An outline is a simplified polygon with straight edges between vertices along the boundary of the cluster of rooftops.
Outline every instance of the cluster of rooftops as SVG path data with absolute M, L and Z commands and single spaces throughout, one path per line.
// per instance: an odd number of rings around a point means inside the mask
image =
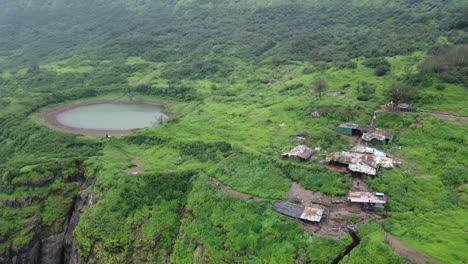
M 373 140 L 381 142 L 385 144 L 394 139 L 394 133 L 368 125 L 357 124 L 347 123 L 342 123 L 337 127 L 337 131 L 344 134 L 351 135 L 356 135 L 361 136 L 362 139 L 368 142 Z
M 350 171 L 354 172 L 363 173 L 367 175 L 376 175 L 379 167 L 392 168 L 394 163 L 392 159 L 388 157 L 385 153 L 377 149 L 361 145 L 357 145 L 348 151 L 342 151 L 330 153 L 326 155 L 326 161 L 332 164 L 341 164 L 347 166 Z M 394 138 L 394 133 L 381 129 L 375 128 L 371 126 L 345 123 L 341 123 L 337 128 L 337 131 L 349 135 L 357 135 L 361 136 L 363 140 L 368 141 L 376 140 L 384 144 Z M 299 145 L 289 151 L 282 153 L 283 157 L 288 158 L 294 158 L 303 160 L 307 160 L 313 155 L 316 150 L 304 145 Z
M 391 158 L 387 157 L 385 153 L 374 148 L 367 147 L 363 146 L 357 146 L 348 151 L 350 152 L 344 151 L 330 153 L 326 155 L 326 161 L 330 163 L 335 163 L 347 165 L 349 170 L 355 172 L 376 176 L 379 167 L 389 168 L 393 168 L 393 161 Z
M 285 215 L 298 219 L 303 220 L 310 222 L 314 222 L 319 223 L 324 215 L 324 209 L 313 207 L 301 206 L 287 202 L 281 201 L 276 201 L 273 206 L 273 210 Z M 384 208 L 386 202 L 386 198 L 384 193 L 374 192 L 349 192 L 347 199 L 348 203 L 355 203 L 362 204 L 366 208 L 372 209 L 379 208 Z
M 332 165 L 338 164 L 345 165 L 352 172 L 375 176 L 380 167 L 389 168 L 393 168 L 394 162 L 392 158 L 388 157 L 383 151 L 362 145 L 356 145 L 348 151 L 343 151 L 328 153 L 324 159 Z M 342 123 L 337 127 L 337 131 L 344 134 L 355 136 L 359 136 L 365 141 L 376 141 L 385 144 L 394 139 L 394 133 L 368 125 L 363 125 L 347 123 Z M 312 222 L 320 222 L 324 213 L 323 209 L 310 207 L 305 207 L 293 204 L 287 202 L 277 201 L 274 205 L 273 209 L 281 213 L 289 216 L 295 218 Z M 384 193 L 374 192 L 352 192 L 350 191 L 347 198 L 348 203 L 359 203 L 368 208 L 385 208 L 386 200 Z M 283 158 L 291 158 L 303 160 L 307 160 L 314 154 L 317 149 L 313 149 L 305 145 L 299 145 L 289 151 L 282 153 Z

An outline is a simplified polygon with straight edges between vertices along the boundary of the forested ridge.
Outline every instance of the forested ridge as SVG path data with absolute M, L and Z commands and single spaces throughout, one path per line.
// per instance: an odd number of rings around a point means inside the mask
M 399 238 L 413 248 L 444 263 L 464 263 L 468 261 L 466 248 L 468 162 L 467 155 L 468 5 L 464 0 L 331 0 L 212 1 L 138 0 L 126 1 L 4 0 L 0 2 L 0 223 L 0 263 L 217 263 L 222 262 L 267 263 L 407 263 L 411 261 L 391 248 L 380 229 Z M 348 254 L 341 256 L 353 241 L 344 229 L 331 236 L 272 211 L 272 203 L 277 200 L 295 202 L 288 195 L 293 182 L 324 197 L 343 197 L 353 184 L 349 176 L 329 169 L 322 159 L 327 153 L 348 149 L 355 143 L 352 138 L 335 132 L 336 126 L 342 122 L 367 124 L 374 111 L 392 101 L 411 105 L 411 112 L 381 111 L 374 126 L 394 131 L 395 139 L 387 145 L 371 145 L 392 154 L 401 164 L 392 169 L 382 169 L 377 176 L 363 179 L 369 188 L 389 195 L 387 208 L 370 221 L 360 221 L 360 215 L 334 215 L 336 222 L 355 230 L 361 242 Z M 170 120 L 163 125 L 142 129 L 124 136 L 110 139 L 72 134 L 48 128 L 43 119 L 43 113 L 53 107 L 89 99 L 125 101 L 130 98 L 164 104 Z M 313 158 L 304 162 L 281 159 L 281 154 L 300 143 L 316 148 Z M 145 165 L 137 175 L 126 174 L 135 155 Z M 224 188 L 241 194 L 240 198 L 230 195 Z

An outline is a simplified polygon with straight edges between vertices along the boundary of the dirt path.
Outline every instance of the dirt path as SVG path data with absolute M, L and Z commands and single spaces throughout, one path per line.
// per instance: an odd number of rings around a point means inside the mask
M 126 170 L 125 171 L 126 173 L 136 175 L 134 174 L 139 174 L 141 170 L 144 166 L 143 162 L 142 164 L 138 156 L 134 155 L 127 155 L 132 158 L 132 161 L 134 165 L 129 168 Z
M 396 252 L 402 256 L 407 258 L 417 264 L 424 264 L 429 263 L 438 264 L 442 264 L 444 263 L 440 261 L 432 257 L 431 257 L 424 253 L 418 251 L 407 244 L 400 239 L 391 235 L 390 234 L 386 232 L 381 228 L 382 231 L 384 235 L 388 241 L 392 249 Z
M 461 117 L 452 115 L 447 113 L 441 112 L 428 111 L 425 113 L 427 113 L 432 116 L 435 117 L 443 119 L 448 120 L 456 124 L 462 125 L 463 124 L 468 123 L 468 117 Z
M 224 193 L 234 198 L 248 200 L 260 201 L 263 200 L 262 198 L 258 197 L 243 193 L 238 192 L 228 188 L 221 183 L 219 181 L 212 177 L 209 177 L 210 181 L 216 186 L 221 189 Z
M 468 123 L 468 117 L 456 116 L 445 112 L 433 111 L 429 111 L 421 110 L 421 112 L 426 113 L 431 116 L 436 117 L 442 119 L 448 120 L 456 124 L 462 125 L 463 124 Z M 381 105 L 379 110 L 377 111 L 383 111 L 392 112 L 392 110 L 386 105 Z M 396 111 L 396 113 L 406 113 L 404 112 Z
M 351 177 L 351 181 L 352 183 L 350 189 L 350 191 L 357 192 L 366 192 L 370 191 L 370 189 L 366 183 L 360 177 L 353 175 L 349 177 Z
M 312 206 L 313 204 L 317 204 L 325 206 L 330 206 L 336 203 L 344 203 L 347 199 L 343 196 L 336 196 L 326 195 L 319 192 L 308 190 L 303 187 L 297 182 L 293 182 L 290 189 L 287 194 L 288 198 L 299 203 L 304 206 Z

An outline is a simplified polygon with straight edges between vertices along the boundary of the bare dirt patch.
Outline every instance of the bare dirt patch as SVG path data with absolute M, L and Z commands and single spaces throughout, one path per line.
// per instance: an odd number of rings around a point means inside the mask
M 371 191 L 367 184 L 364 181 L 365 176 L 360 175 L 360 176 L 353 175 L 351 178 L 352 184 L 350 188 L 350 191 L 357 192 L 366 192 Z
M 125 171 L 126 173 L 136 175 L 134 174 L 139 174 L 141 170 L 144 166 L 143 162 L 142 164 L 138 156 L 132 155 L 129 156 L 131 157 L 134 165 L 129 168 L 126 170 Z
M 287 197 L 292 200 L 299 203 L 304 206 L 312 206 L 313 204 L 317 204 L 325 206 L 331 206 L 332 204 L 345 202 L 346 200 L 344 196 L 337 196 L 325 195 L 320 192 L 308 190 L 303 187 L 297 182 L 293 182 L 290 189 L 287 194 Z
M 462 125 L 463 124 L 468 123 L 468 117 L 462 117 L 451 115 L 447 113 L 439 112 L 426 112 L 431 116 L 443 119 L 448 120 L 456 124 Z
M 91 105 L 105 103 L 133 104 L 137 104 L 162 105 L 156 103 L 144 101 L 127 101 L 105 100 L 91 100 L 77 103 L 73 103 L 53 108 L 43 113 L 41 113 L 41 117 L 45 122 L 48 127 L 53 129 L 58 130 L 64 131 L 76 134 L 103 137 L 107 135 L 110 136 L 122 136 L 130 133 L 139 129 L 123 130 L 103 130 L 85 129 L 77 128 L 66 126 L 62 124 L 57 120 L 57 116 L 61 113 L 78 107 Z
M 320 223 L 313 223 L 300 221 L 305 230 L 333 239 L 340 239 L 344 234 L 348 232 L 350 228 L 355 230 L 359 226 L 373 219 L 377 220 L 383 218 L 383 216 L 376 213 L 365 211 L 361 205 L 355 204 L 352 205 L 347 202 L 345 196 L 335 196 L 323 194 L 320 192 L 308 190 L 303 187 L 297 182 L 293 182 L 291 187 L 287 194 L 288 198 L 304 206 L 320 208 L 324 210 L 325 214 Z M 350 190 L 367 190 L 367 186 L 362 180 L 357 177 L 353 177 L 353 186 Z

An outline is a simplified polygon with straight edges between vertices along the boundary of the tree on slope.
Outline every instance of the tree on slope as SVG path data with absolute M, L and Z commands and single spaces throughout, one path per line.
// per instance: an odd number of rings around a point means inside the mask
M 417 92 L 416 87 L 409 85 L 401 83 L 395 83 L 385 89 L 384 94 L 384 95 L 388 97 L 395 103 L 399 103 L 408 102 L 412 100 L 417 94 Z
M 313 91 L 320 96 L 318 97 L 321 98 L 323 92 L 325 92 L 328 87 L 328 85 L 327 80 L 319 78 L 321 79 L 317 79 L 313 84 Z

